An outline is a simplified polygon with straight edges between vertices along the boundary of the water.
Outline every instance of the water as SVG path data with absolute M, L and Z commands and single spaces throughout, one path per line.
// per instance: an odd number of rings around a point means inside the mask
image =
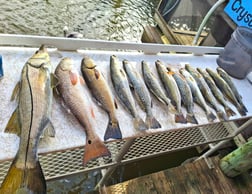
M 66 25 L 70 30 L 79 32 L 83 34 L 84 38 L 93 39 L 124 41 L 139 42 L 145 25 L 153 25 L 154 23 L 153 15 L 159 1 L 160 0 L 69 0 L 65 1 L 59 0 L 16 0 L 12 1 L 0 0 L 1 5 L 0 24 L 0 33 L 33 35 L 56 36 L 63 36 L 63 29 Z M 96 171 L 94 172 L 77 174 L 57 180 L 47 182 L 47 190 L 49 194 L 60 193 L 85 193 L 92 190 L 100 179 L 101 175 L 100 171 Z
M 154 24 L 153 16 L 154 10 L 157 6 L 159 0 L 69 0 L 65 1 L 57 0 L 28 0 L 10 1 L 0 0 L 1 4 L 0 27 L 0 33 L 37 35 L 58 36 L 63 36 L 63 30 L 64 26 L 68 26 L 69 30 L 79 32 L 83 34 L 84 38 L 123 41 L 131 41 L 136 42 L 140 41 L 144 25 L 150 25 Z

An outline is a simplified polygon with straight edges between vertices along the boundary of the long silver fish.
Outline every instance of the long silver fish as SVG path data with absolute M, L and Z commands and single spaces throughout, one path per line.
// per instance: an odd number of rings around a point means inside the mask
M 213 121 L 217 118 L 216 117 L 211 111 L 207 105 L 203 96 L 197 84 L 197 83 L 190 73 L 183 68 L 182 68 L 178 71 L 184 76 L 190 87 L 193 97 L 194 102 L 195 102 L 202 107 L 205 112 L 207 116 L 208 121 L 212 122 Z
M 187 121 L 184 117 L 181 107 L 181 97 L 179 89 L 175 80 L 172 75 L 172 73 L 169 73 L 166 68 L 162 63 L 162 62 L 158 60 L 155 62 L 158 73 L 159 76 L 164 86 L 166 92 L 168 96 L 171 100 L 172 104 L 176 107 L 177 112 L 175 115 L 175 122 L 178 123 L 187 123 Z
M 211 69 L 210 68 L 206 68 L 206 70 L 213 79 L 218 87 L 222 92 L 230 101 L 232 103 L 233 103 L 241 115 L 246 115 L 246 110 L 244 110 L 244 108 L 237 100 L 231 89 L 224 79 L 217 73 Z
M 206 100 L 215 110 L 217 114 L 219 119 L 222 120 L 228 120 L 228 119 L 226 115 L 221 109 L 218 103 L 212 93 L 210 89 L 204 79 L 202 75 L 195 69 L 188 64 L 186 64 L 185 67 L 186 70 L 193 76 L 196 81 L 198 85 L 200 90 L 204 96 Z
M 75 69 L 71 58 L 63 58 L 60 62 L 56 68 L 55 73 L 58 79 L 57 90 L 59 94 L 63 99 L 65 105 L 69 108 L 72 113 L 83 127 L 86 133 L 86 142 L 85 149 L 83 157 L 83 165 L 86 165 L 89 161 L 97 158 L 103 156 L 107 156 L 111 154 L 105 145 L 98 136 L 95 131 L 93 122 L 95 118 L 95 114 L 88 97 L 83 89 L 84 85 L 84 80 Z
M 0 189 L 0 193 L 46 193 L 46 182 L 39 162 L 37 150 L 40 138 L 43 132 L 46 128 L 50 129 L 53 136 L 55 134 L 52 124 L 50 120 L 52 100 L 52 95 L 51 67 L 50 58 L 45 47 L 42 45 L 36 53 L 27 61 L 22 70 L 21 79 L 19 84 L 18 97 L 19 100 L 18 105 L 6 127 L 6 131 L 20 134 L 20 141 L 18 151 L 2 184 Z
M 149 128 L 155 129 L 157 128 L 161 128 L 161 125 L 154 116 L 152 112 L 152 103 L 150 95 L 139 73 L 133 68 L 131 63 L 129 61 L 125 60 L 123 60 L 123 67 L 128 77 L 131 84 L 134 89 L 135 95 L 140 106 L 146 113 L 146 124 L 147 124 Z
M 167 67 L 168 72 L 173 76 L 176 82 L 180 92 L 181 96 L 182 103 L 183 103 L 186 108 L 187 112 L 186 118 L 188 123 L 189 122 L 194 124 L 198 124 L 198 122 L 196 118 L 195 117 L 194 110 L 194 106 L 192 93 L 189 85 L 185 79 L 180 73 L 176 72 L 169 67 Z
M 113 100 L 113 96 L 107 82 L 101 72 L 96 68 L 96 64 L 95 63 L 91 58 L 86 56 L 82 59 L 81 66 L 81 70 L 86 83 L 92 94 L 95 99 L 100 103 L 102 108 L 107 112 L 109 119 L 109 121 L 105 132 L 104 139 L 105 140 L 110 139 L 108 138 L 117 139 L 121 139 L 122 137 L 121 131 L 120 129 L 118 120 L 116 114 L 117 103 Z
M 201 73 L 201 74 L 204 78 L 212 92 L 215 97 L 220 103 L 223 106 L 228 117 L 236 115 L 236 114 L 227 103 L 223 96 L 223 95 L 219 89 L 216 85 L 214 81 L 210 75 L 204 70 L 200 68 L 197 68 L 197 71 Z
M 137 112 L 135 105 L 135 102 L 130 89 L 129 84 L 126 73 L 119 63 L 119 59 L 114 55 L 113 54 L 110 58 L 110 73 L 112 82 L 116 93 L 119 98 L 128 112 L 132 115 L 133 119 L 134 127 L 139 130 L 144 130 L 148 129 L 148 127 L 140 117 Z
M 242 100 L 242 98 L 237 89 L 231 78 L 222 68 L 218 67 L 217 66 L 217 71 L 220 76 L 224 79 L 229 86 L 236 98 L 240 105 L 243 107 L 244 111 L 248 112 L 248 111 Z
M 155 76 L 151 71 L 147 62 L 146 61 L 142 61 L 142 72 L 145 83 L 150 92 L 162 103 L 168 106 L 169 111 L 173 112 L 174 113 L 176 111 L 174 106 L 172 105 L 170 100 L 166 95 L 163 89 L 159 83 L 157 78 Z

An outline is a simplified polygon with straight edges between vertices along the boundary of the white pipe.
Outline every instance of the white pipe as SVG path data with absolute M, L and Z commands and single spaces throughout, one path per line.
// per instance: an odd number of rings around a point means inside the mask
M 200 36 L 202 31 L 208 20 L 212 14 L 220 5 L 226 1 L 227 0 L 218 0 L 211 8 L 206 15 L 203 20 L 194 38 L 192 45 L 197 45 L 197 44 L 199 37 Z

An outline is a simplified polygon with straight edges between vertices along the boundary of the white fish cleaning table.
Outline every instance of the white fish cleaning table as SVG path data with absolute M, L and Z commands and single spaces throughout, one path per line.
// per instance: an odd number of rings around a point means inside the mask
M 118 108 L 116 112 L 119 122 L 123 137 L 123 140 L 108 140 L 106 144 L 111 152 L 111 157 L 105 157 L 89 162 L 86 167 L 82 167 L 82 159 L 86 138 L 84 130 L 72 114 L 68 113 L 60 104 L 56 99 L 53 100 L 52 119 L 56 132 L 55 138 L 44 137 L 41 141 L 39 147 L 40 161 L 47 180 L 64 176 L 75 173 L 80 172 L 103 168 L 116 165 L 116 157 L 127 140 L 134 138 L 134 142 L 128 149 L 120 162 L 125 163 L 159 155 L 165 153 L 231 138 L 235 135 L 230 129 L 237 130 L 233 120 L 248 119 L 252 117 L 252 85 L 246 80 L 233 80 L 239 91 L 248 110 L 247 116 L 241 116 L 235 107 L 230 103 L 229 104 L 238 115 L 230 117 L 228 122 L 222 122 L 217 119 L 213 122 L 209 123 L 203 110 L 197 105 L 195 105 L 195 115 L 200 124 L 197 125 L 188 123 L 184 124 L 174 123 L 174 114 L 168 112 L 167 107 L 163 105 L 152 96 L 153 102 L 153 113 L 162 126 L 160 129 L 150 129 L 144 132 L 140 132 L 134 129 L 131 117 L 121 104 L 116 95 L 110 78 L 109 65 L 111 55 L 116 55 L 120 61 L 126 59 L 132 62 L 137 70 L 141 73 L 141 61 L 144 60 L 148 62 L 153 73 L 157 76 L 155 65 L 156 60 L 162 61 L 165 65 L 170 64 L 176 68 L 181 67 L 186 63 L 188 63 L 195 67 L 208 68 L 214 69 L 217 67 L 216 60 L 218 54 L 223 48 L 184 46 L 172 45 L 146 44 L 90 40 L 18 35 L 6 35 L 2 34 L 0 37 L 0 53 L 3 59 L 4 78 L 0 80 L 0 139 L 0 182 L 2 181 L 17 150 L 19 143 L 19 139 L 16 135 L 4 133 L 5 127 L 12 113 L 17 106 L 17 102 L 11 102 L 10 99 L 13 89 L 20 78 L 21 70 L 25 63 L 39 47 L 42 44 L 49 45 L 48 49 L 52 65 L 54 70 L 63 57 L 69 57 L 73 59 L 76 68 L 80 73 L 80 66 L 83 56 L 88 55 L 93 59 L 106 78 L 114 96 L 118 104 Z M 101 139 L 103 139 L 108 120 L 107 114 L 97 105 L 95 101 L 92 101 L 95 114 L 95 126 L 96 132 Z M 142 118 L 145 119 L 145 114 L 136 103 L 137 110 Z M 187 113 L 183 107 L 183 114 Z M 87 89 L 88 88 L 84 88 L 88 93 L 91 96 Z

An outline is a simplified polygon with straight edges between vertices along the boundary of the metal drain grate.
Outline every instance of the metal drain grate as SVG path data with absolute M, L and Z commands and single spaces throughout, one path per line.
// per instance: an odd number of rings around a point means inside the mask
M 217 123 L 210 125 L 177 130 L 156 134 L 136 138 L 134 142 L 123 158 L 122 163 L 140 160 L 147 157 L 152 157 L 169 152 L 209 143 L 231 137 L 227 129 L 229 123 Z M 40 160 L 46 179 L 48 180 L 65 176 L 81 172 L 85 172 L 97 169 L 106 168 L 115 165 L 115 157 L 120 151 L 126 140 L 107 142 L 106 144 L 111 153 L 111 157 L 105 157 L 89 162 L 86 167 L 82 167 L 82 159 L 84 151 L 84 147 L 80 147 L 72 149 L 49 153 L 40 155 Z M 8 160 L 9 161 L 0 161 L 0 183 L 2 183 L 12 161 Z

